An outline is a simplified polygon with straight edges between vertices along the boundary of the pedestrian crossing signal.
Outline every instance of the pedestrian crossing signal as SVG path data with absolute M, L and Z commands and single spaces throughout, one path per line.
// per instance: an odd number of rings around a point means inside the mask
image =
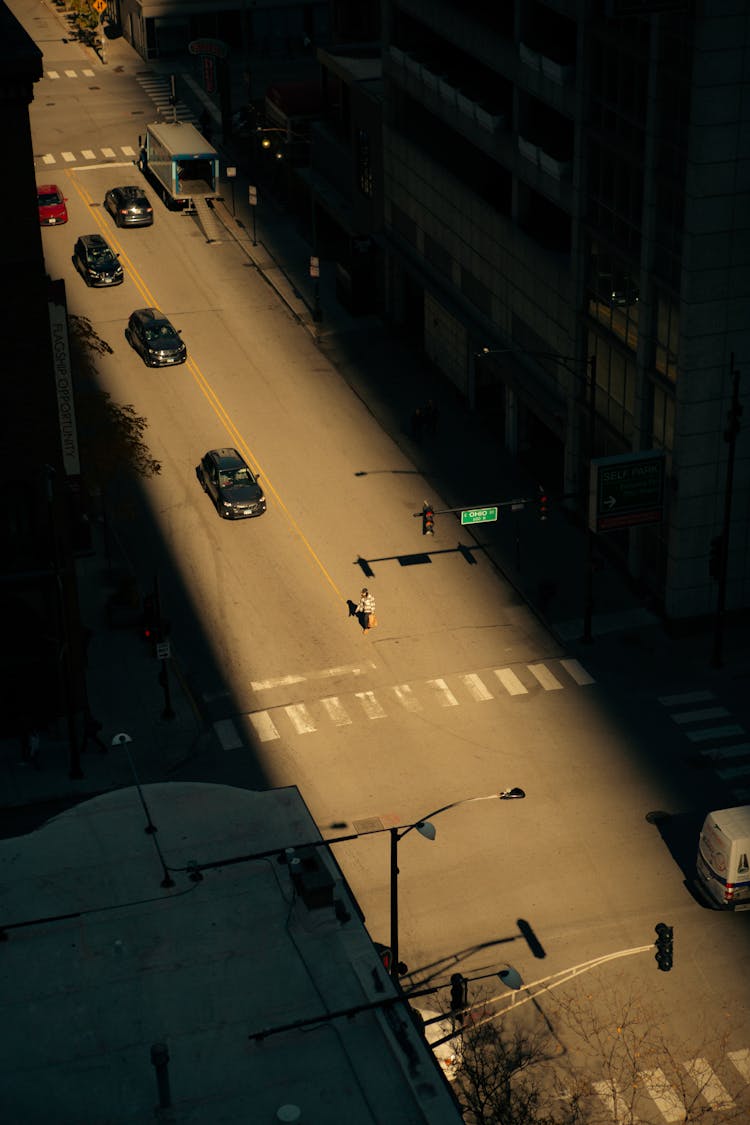
M 423 535 L 434 535 L 434 509 L 425 501 L 423 505 L 422 518 L 422 531 Z
M 669 972 L 673 965 L 673 927 L 669 926 L 662 922 L 656 925 L 655 929 L 657 936 L 655 944 L 656 948 L 655 960 L 660 971 Z

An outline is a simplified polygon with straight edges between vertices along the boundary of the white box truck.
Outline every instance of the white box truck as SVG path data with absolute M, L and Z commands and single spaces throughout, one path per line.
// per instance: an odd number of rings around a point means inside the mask
M 220 174 L 218 153 L 193 125 L 187 122 L 149 124 L 144 136 L 139 137 L 139 168 L 155 186 L 170 209 L 194 209 L 196 198 L 215 198 L 219 193 L 218 189 Z
M 706 817 L 700 835 L 696 866 L 699 885 L 714 906 L 726 909 L 750 909 L 750 805 L 709 812 Z

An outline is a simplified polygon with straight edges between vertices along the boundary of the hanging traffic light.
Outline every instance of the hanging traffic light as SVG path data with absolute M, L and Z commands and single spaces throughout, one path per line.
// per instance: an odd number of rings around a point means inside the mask
M 422 535 L 434 535 L 434 527 L 435 517 L 434 510 L 430 504 L 424 500 L 422 514 Z
M 657 936 L 655 944 L 656 950 L 655 958 L 660 971 L 669 972 L 673 965 L 673 927 L 661 922 L 656 925 L 655 929 Z
M 720 580 L 723 558 L 723 536 L 720 535 L 711 539 L 709 559 L 709 576 L 715 580 Z
M 538 517 L 540 521 L 545 521 L 548 517 L 548 513 L 549 499 L 548 495 L 543 488 L 539 485 L 538 510 Z
M 144 595 L 142 606 L 142 617 L 141 632 L 144 639 L 150 641 L 154 640 L 158 631 L 159 625 L 159 614 L 156 599 L 153 594 Z
M 450 1006 L 453 1013 L 461 1013 L 456 1017 L 463 1023 L 463 1009 L 467 1008 L 468 1000 L 468 983 L 465 977 L 459 973 L 455 973 L 451 975 L 450 982 L 451 991 Z

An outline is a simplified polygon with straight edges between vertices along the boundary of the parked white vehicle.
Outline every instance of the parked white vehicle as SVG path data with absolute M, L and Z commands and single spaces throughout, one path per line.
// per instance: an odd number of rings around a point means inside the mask
M 696 866 L 699 883 L 711 901 L 719 907 L 727 909 L 750 909 L 750 805 L 714 811 L 708 814 L 701 830 Z

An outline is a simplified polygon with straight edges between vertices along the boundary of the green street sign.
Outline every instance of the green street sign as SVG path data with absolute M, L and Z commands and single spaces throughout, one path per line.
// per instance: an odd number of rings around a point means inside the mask
M 594 459 L 591 464 L 589 515 L 589 529 L 596 533 L 618 530 L 660 522 L 663 516 L 665 461 L 662 451 L 651 451 Z
M 469 525 L 496 521 L 498 518 L 498 506 L 466 510 L 461 511 L 461 525 Z

